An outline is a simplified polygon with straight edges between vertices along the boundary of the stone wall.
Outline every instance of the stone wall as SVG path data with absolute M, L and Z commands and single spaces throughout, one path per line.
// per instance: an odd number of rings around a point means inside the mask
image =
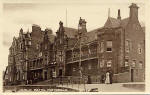
M 119 83 L 130 82 L 131 79 L 130 74 L 129 72 L 125 72 L 125 73 L 114 74 L 113 79 L 113 83 Z

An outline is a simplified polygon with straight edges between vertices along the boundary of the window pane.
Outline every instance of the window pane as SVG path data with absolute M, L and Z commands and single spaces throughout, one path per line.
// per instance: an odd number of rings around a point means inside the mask
M 111 52 L 112 50 L 112 41 L 107 41 L 106 43 L 107 47 L 107 51 Z
M 100 45 L 100 52 L 104 52 L 104 42 L 101 42 Z
M 129 66 L 129 59 L 125 59 L 125 67 Z
M 103 58 L 100 62 L 100 68 L 103 68 L 104 66 L 104 60 Z
M 136 63 L 136 60 L 133 60 L 132 63 L 132 67 L 135 67 Z
M 113 60 L 108 60 L 107 63 L 107 67 L 111 67 L 112 61 Z
M 107 44 L 106 42 L 107 47 L 112 47 L 112 41 L 107 41 Z

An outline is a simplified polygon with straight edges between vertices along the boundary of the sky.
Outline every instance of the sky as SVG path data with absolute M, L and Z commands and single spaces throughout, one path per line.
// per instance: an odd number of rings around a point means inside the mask
M 24 31 L 31 31 L 31 28 L 32 24 L 36 24 L 40 26 L 43 29 L 47 28 L 51 28 L 55 34 L 59 26 L 59 21 L 62 21 L 64 24 L 64 26 L 75 28 L 77 29 L 79 18 L 81 17 L 87 21 L 87 30 L 90 31 L 97 28 L 102 27 L 105 23 L 108 17 L 108 11 L 110 7 L 110 16 L 116 18 L 118 9 L 122 10 L 121 11 L 121 19 L 125 18 L 129 16 L 129 7 L 131 4 L 131 2 L 127 0 L 104 0 L 58 0 L 29 0 L 23 0 L 25 1 L 17 0 L 12 1 L 10 0 L 4 0 L 2 6 L 2 18 L 3 18 L 2 22 L 3 31 L 2 35 L 2 39 L 3 51 L 6 51 L 1 53 L 4 55 L 2 57 L 4 70 L 6 65 L 8 65 L 8 61 L 9 47 L 10 47 L 13 40 L 13 36 L 18 37 L 20 28 L 21 29 L 22 27 Z M 139 7 L 139 21 L 141 22 L 145 22 L 145 8 L 144 3 L 138 2 L 137 4 Z M 66 15 L 67 17 L 67 26 L 66 23 Z

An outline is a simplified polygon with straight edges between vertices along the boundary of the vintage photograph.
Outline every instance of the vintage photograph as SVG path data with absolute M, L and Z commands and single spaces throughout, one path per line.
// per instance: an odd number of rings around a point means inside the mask
M 7 0 L 2 3 L 3 32 L 2 37 L 4 50 L 3 57 L 3 66 L 1 67 L 3 70 L 2 81 L 4 93 L 9 92 L 145 92 L 145 46 L 145 2 L 123 2 L 119 1 L 115 2 L 106 0 L 106 2 L 98 0 L 64 0 L 60 1 L 46 0 L 46 2 L 39 0 L 21 0 L 16 1 Z

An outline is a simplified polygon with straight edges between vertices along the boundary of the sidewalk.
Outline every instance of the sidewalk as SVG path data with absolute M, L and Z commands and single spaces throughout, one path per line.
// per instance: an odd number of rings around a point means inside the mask
M 121 83 L 105 84 L 84 84 L 86 85 L 82 84 L 77 85 L 79 84 L 72 84 L 74 85 L 70 84 L 62 84 L 64 85 L 60 84 L 52 84 L 55 85 L 58 87 L 62 87 L 69 88 L 81 91 L 81 92 L 86 91 L 88 91 L 92 89 L 93 88 L 98 88 L 98 91 L 101 92 L 143 92 L 145 88 L 145 83 L 143 82 L 130 82 L 126 83 Z M 34 85 L 44 85 L 42 86 L 46 85 L 44 86 L 48 85 L 52 85 L 49 80 L 44 81 L 33 84 Z
M 74 89 L 81 91 L 79 92 L 89 91 L 93 88 L 98 88 L 98 91 L 101 92 L 142 92 L 145 90 L 141 89 L 137 89 L 133 87 L 125 87 L 123 86 L 124 84 L 129 85 L 127 84 L 135 86 L 133 85 L 137 84 L 135 85 L 139 84 L 143 84 L 141 85 L 145 84 L 141 82 L 140 83 L 136 82 L 137 83 L 120 83 L 106 84 L 87 84 L 83 85 L 85 84 L 81 84 L 77 85 L 79 84 L 67 85 L 59 85 L 59 87 L 66 87 Z

